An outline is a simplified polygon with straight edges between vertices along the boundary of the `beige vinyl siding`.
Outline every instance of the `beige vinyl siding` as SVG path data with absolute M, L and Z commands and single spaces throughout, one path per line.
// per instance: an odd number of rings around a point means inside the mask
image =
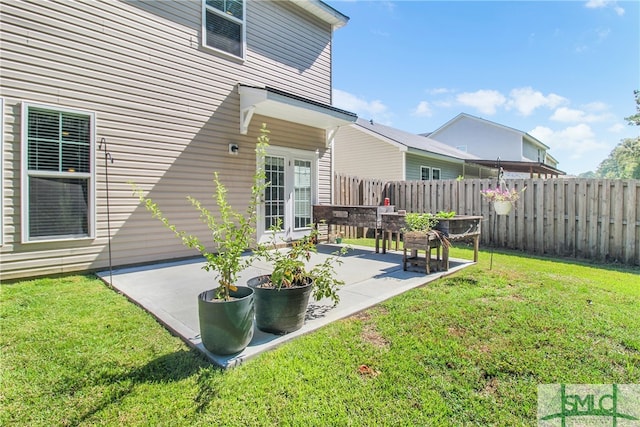
M 403 174 L 403 158 L 404 154 L 398 147 L 359 130 L 356 124 L 340 128 L 335 139 L 334 152 L 335 172 L 365 178 L 372 178 L 391 181 L 404 179 Z
M 247 27 L 248 59 L 267 68 L 278 68 L 279 72 L 270 76 L 274 86 L 303 97 L 327 104 L 331 104 L 331 80 L 326 78 L 331 74 L 331 30 L 328 24 L 321 25 L 316 21 L 310 20 L 306 12 L 287 2 L 279 1 L 281 7 L 273 8 L 268 1 L 249 2 L 247 17 L 249 21 Z M 271 25 L 253 25 L 252 17 L 273 22 L 287 22 L 287 26 L 279 27 Z M 263 76 L 258 74 L 256 83 L 260 83 Z M 302 81 L 293 83 L 293 79 Z M 254 83 L 248 80 L 247 84 Z
M 427 166 L 425 167 L 440 169 L 441 171 L 440 179 L 443 180 L 454 179 L 464 174 L 463 169 L 463 163 L 452 163 L 437 159 L 413 154 L 407 154 L 406 159 L 407 159 L 406 180 L 420 180 L 421 178 L 420 172 L 421 166 Z
M 0 249 L 2 260 L 0 280 L 97 268 L 108 266 L 105 152 L 96 150 L 96 239 L 21 244 L 20 227 L 20 108 L 22 101 L 95 112 L 97 144 L 104 138 L 114 163 L 108 163 L 112 252 L 114 266 L 196 255 L 146 212 L 132 193 L 133 182 L 157 201 L 167 216 L 185 230 L 206 237 L 206 230 L 185 198 L 189 194 L 211 204 L 213 171 L 218 171 L 229 192 L 231 204 L 242 209 L 246 205 L 255 165 L 255 143 L 262 122 L 267 122 L 274 144 L 320 152 L 320 197 L 328 197 L 329 165 L 324 131 L 266 117 L 254 116 L 247 135 L 239 135 L 239 99 L 237 83 L 268 85 L 326 103 L 330 101 L 330 29 L 286 2 L 249 2 L 247 9 L 247 61 L 233 60 L 200 47 L 201 2 L 119 2 L 18 1 L 1 3 L 2 80 L 1 95 L 5 99 L 4 214 L 4 244 Z M 286 27 L 286 33 L 274 46 L 258 38 L 259 33 L 275 33 Z M 238 143 L 241 152 L 236 156 L 228 155 L 228 143 Z M 284 41 L 288 39 L 296 41 L 288 47 Z
M 333 174 L 331 164 L 331 159 L 332 157 L 330 148 L 323 146 L 318 151 L 318 200 L 315 202 L 322 204 L 329 204 L 332 200 L 331 196 L 332 194 L 332 176 Z

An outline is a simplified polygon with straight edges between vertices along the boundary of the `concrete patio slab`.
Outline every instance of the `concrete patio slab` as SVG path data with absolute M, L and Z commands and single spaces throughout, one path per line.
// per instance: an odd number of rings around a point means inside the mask
M 202 258 L 120 269 L 97 273 L 101 278 L 130 299 L 148 311 L 170 330 L 190 345 L 202 351 L 211 361 L 224 368 L 240 365 L 247 359 L 335 321 L 352 315 L 392 297 L 458 271 L 474 263 L 468 260 L 450 259 L 450 270 L 442 272 L 436 272 L 426 275 L 416 270 L 402 271 L 402 252 L 375 253 L 373 248 L 354 246 L 343 258 L 344 262 L 336 267 L 336 272 L 346 284 L 339 291 L 340 303 L 334 307 L 330 300 L 310 301 L 304 326 L 297 331 L 284 335 L 276 335 L 260 331 L 256 328 L 252 341 L 244 351 L 230 356 L 215 355 L 205 349 L 200 339 L 197 306 L 197 297 L 201 292 L 218 287 L 213 274 L 202 269 L 204 262 Z M 256 262 L 241 273 L 239 283 L 244 285 L 252 277 L 270 273 L 270 266 L 263 262 Z M 318 254 L 313 255 L 311 263 L 320 262 L 338 249 L 339 245 L 318 245 Z

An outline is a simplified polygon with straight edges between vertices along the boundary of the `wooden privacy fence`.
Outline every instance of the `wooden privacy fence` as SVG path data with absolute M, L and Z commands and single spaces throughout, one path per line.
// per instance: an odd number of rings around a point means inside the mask
M 635 265 L 640 265 L 640 180 L 576 179 L 509 179 L 505 181 L 507 188 L 519 190 L 526 189 L 510 214 L 505 216 L 495 215 L 492 205 L 481 197 L 480 190 L 498 187 L 497 179 L 489 179 L 385 182 L 342 175 L 335 175 L 334 204 L 355 205 L 381 205 L 387 196 L 394 208 L 414 212 L 454 211 L 460 215 L 483 215 L 481 245 L 500 247 L 526 251 L 530 253 L 582 258 Z M 342 229 L 346 237 L 360 237 L 363 233 L 350 228 Z

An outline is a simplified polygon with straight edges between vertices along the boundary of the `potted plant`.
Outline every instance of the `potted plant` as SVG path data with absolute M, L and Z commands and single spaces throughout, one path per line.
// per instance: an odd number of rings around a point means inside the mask
M 253 336 L 254 304 L 253 289 L 245 286 L 237 286 L 238 274 L 252 263 L 251 257 L 242 257 L 246 250 L 254 245 L 256 232 L 257 206 L 266 186 L 265 179 L 264 159 L 269 140 L 267 126 L 263 124 L 256 148 L 258 163 L 251 190 L 251 198 L 245 212 L 239 212 L 233 209 L 227 199 L 227 189 L 219 179 L 218 172 L 214 173 L 214 196 L 219 213 L 215 215 L 198 200 L 190 196 L 186 197 L 199 213 L 200 218 L 209 228 L 212 242 L 215 250 L 210 250 L 197 236 L 181 231 L 165 217 L 158 205 L 136 188 L 136 193 L 140 200 L 150 212 L 181 239 L 183 244 L 200 252 L 205 259 L 204 269 L 215 273 L 218 283 L 217 288 L 204 291 L 198 295 L 198 309 L 201 339 L 204 346 L 210 352 L 222 355 L 238 353 L 248 345 Z
M 519 191 L 505 187 L 504 188 L 486 189 L 481 191 L 482 197 L 493 203 L 494 209 L 498 215 L 505 215 L 509 214 L 514 204 L 520 197 L 520 193 L 526 190 L 526 187 Z
M 446 237 L 448 237 L 450 228 L 448 219 L 454 218 L 457 212 L 453 211 L 439 211 L 434 215 L 437 221 L 433 228 L 441 233 Z
M 447 236 L 441 231 L 435 228 L 439 221 L 439 217 L 431 213 L 407 213 L 405 216 L 405 226 L 403 229 L 404 241 L 405 245 L 414 243 L 415 245 L 426 246 L 427 239 L 433 240 L 435 237 L 444 244 L 448 244 Z M 454 211 L 452 215 L 456 215 Z M 443 212 L 441 215 L 445 215 Z
M 339 301 L 338 289 L 345 283 L 336 277 L 335 266 L 342 263 L 341 257 L 349 248 L 344 247 L 333 253 L 323 261 L 310 267 L 309 262 L 313 253 L 317 253 L 317 245 L 318 229 L 313 226 L 310 234 L 295 242 L 288 248 L 279 247 L 276 237 L 276 232 L 280 228 L 278 224 L 272 228 L 272 241 L 268 244 L 260 244 L 255 250 L 256 256 L 270 262 L 273 268 L 271 274 L 255 277 L 249 280 L 247 285 L 255 291 L 256 325 L 262 331 L 278 334 L 289 333 L 299 329 L 303 326 L 309 299 L 312 294 L 316 301 L 329 297 L 336 305 Z
M 450 243 L 446 235 L 441 231 L 434 228 L 439 221 L 436 215 L 429 213 L 407 213 L 405 216 L 405 225 L 402 230 L 404 238 L 403 259 L 403 269 L 407 271 L 407 264 L 424 264 L 426 273 L 430 275 L 431 269 L 431 249 L 437 249 L 437 259 L 439 265 L 440 263 L 440 248 L 442 245 L 443 251 L 443 261 L 448 260 L 448 250 Z M 425 256 L 424 260 L 419 260 L 418 253 L 419 250 L 425 250 Z M 411 256 L 407 257 L 407 250 L 411 250 Z

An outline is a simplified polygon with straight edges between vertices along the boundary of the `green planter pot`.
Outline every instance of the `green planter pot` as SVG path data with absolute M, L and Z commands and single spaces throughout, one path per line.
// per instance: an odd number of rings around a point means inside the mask
M 205 348 L 212 353 L 220 355 L 226 355 L 238 353 L 245 349 L 253 337 L 254 305 L 254 294 L 253 289 L 239 285 L 237 292 L 231 291 L 230 294 L 233 299 L 229 301 L 215 300 L 216 289 L 201 292 L 198 297 L 198 308 L 200 331 L 202 342 Z
M 288 288 L 282 288 L 278 290 L 274 288 L 264 288 L 259 286 L 269 281 L 269 275 L 263 275 L 251 279 L 247 282 L 248 286 L 254 290 L 256 315 L 256 324 L 257 328 L 263 331 L 276 334 L 286 334 L 300 329 L 304 324 L 308 304 L 312 289 L 312 281 L 303 286 Z

